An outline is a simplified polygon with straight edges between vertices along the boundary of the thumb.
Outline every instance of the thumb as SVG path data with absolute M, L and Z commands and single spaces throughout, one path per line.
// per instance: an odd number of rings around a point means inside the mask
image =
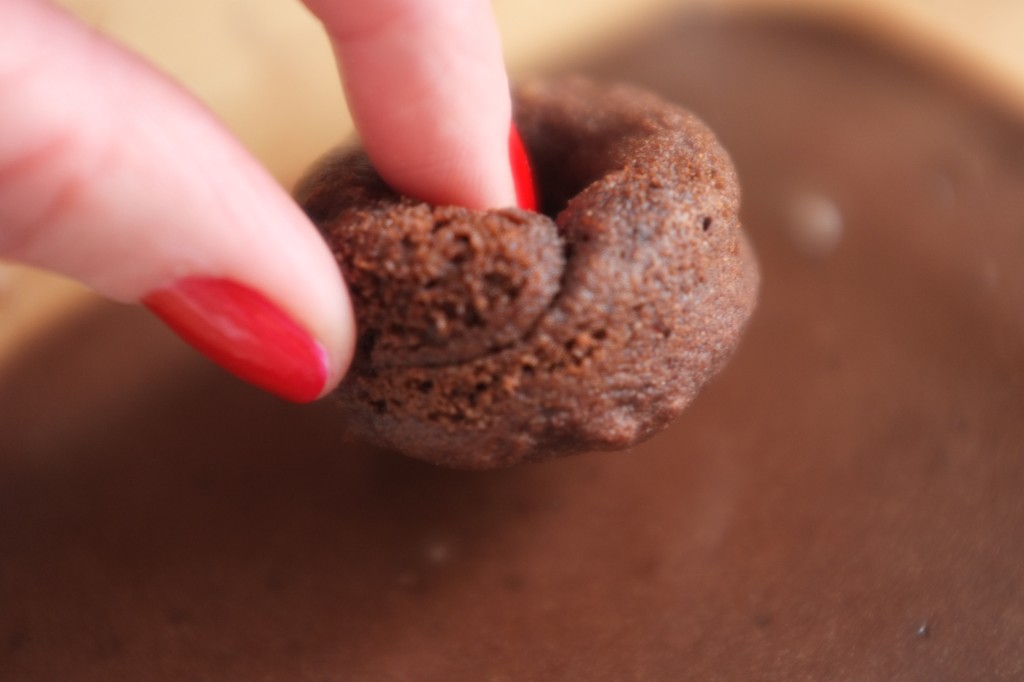
M 37 265 L 65 274 L 118 301 L 144 303 L 185 339 L 239 377 L 296 402 L 312 400 L 334 387 L 348 366 L 353 344 L 352 312 L 339 271 L 325 243 L 288 195 L 201 106 L 130 54 L 101 38 L 52 5 L 36 0 L 5 0 L 0 8 L 0 236 L 0 257 Z

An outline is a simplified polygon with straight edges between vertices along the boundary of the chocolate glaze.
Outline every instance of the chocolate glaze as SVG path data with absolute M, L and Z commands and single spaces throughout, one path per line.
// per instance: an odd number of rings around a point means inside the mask
M 676 423 L 626 455 L 603 453 L 484 473 L 450 471 L 352 444 L 339 446 L 339 416 L 333 405 L 289 406 L 224 376 L 140 312 L 108 305 L 34 345 L 18 365 L 0 369 L 0 680 L 375 680 L 466 681 L 859 680 L 1016 682 L 1024 677 L 1024 423 L 1020 418 L 1024 397 L 1024 123 L 964 86 L 877 45 L 811 26 L 686 20 L 672 23 L 588 66 L 610 77 L 635 80 L 699 111 L 728 145 L 745 186 L 745 216 L 764 274 L 760 303 L 737 355 Z M 789 236 L 793 196 L 825 196 L 843 215 L 841 238 L 829 253 L 811 255 Z
M 327 157 L 300 185 L 296 196 L 329 241 L 350 286 L 359 332 L 356 359 L 337 395 L 350 422 L 367 440 L 436 463 L 465 468 L 488 468 L 594 449 L 623 449 L 647 438 L 675 418 L 732 353 L 756 299 L 757 270 L 738 220 L 739 190 L 730 161 L 709 130 L 690 113 L 634 87 L 606 85 L 577 78 L 533 82 L 516 90 L 515 120 L 534 164 L 540 199 L 554 218 L 512 209 L 484 212 L 422 204 L 391 192 L 358 151 L 341 151 Z

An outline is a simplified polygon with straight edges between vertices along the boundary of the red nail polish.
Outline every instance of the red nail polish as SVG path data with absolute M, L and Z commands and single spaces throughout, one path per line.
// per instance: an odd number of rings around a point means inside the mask
M 537 211 L 537 202 L 534 181 L 529 159 L 519 133 L 513 122 L 510 130 L 509 143 L 510 160 L 517 198 L 517 202 L 520 208 L 533 211 Z
M 295 402 L 309 402 L 319 397 L 328 377 L 326 353 L 319 343 L 263 295 L 246 286 L 224 279 L 191 277 L 179 280 L 170 286 L 150 293 L 141 302 L 187 342 L 216 363 L 242 379 L 279 396 Z

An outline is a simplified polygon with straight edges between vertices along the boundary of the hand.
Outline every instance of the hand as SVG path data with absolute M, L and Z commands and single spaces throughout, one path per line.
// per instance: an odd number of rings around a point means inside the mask
M 293 201 L 199 103 L 136 57 L 97 35 L 45 0 L 4 0 L 0 10 L 0 257 L 47 268 L 76 279 L 115 301 L 145 303 L 184 338 L 239 377 L 295 402 L 312 400 L 331 390 L 347 370 L 354 342 L 354 321 L 337 265 L 318 234 Z M 349 104 L 363 143 L 382 175 L 399 191 L 430 202 L 483 208 L 516 204 L 509 159 L 510 102 L 498 35 L 488 0 L 307 0 L 307 5 L 323 21 L 344 71 Z

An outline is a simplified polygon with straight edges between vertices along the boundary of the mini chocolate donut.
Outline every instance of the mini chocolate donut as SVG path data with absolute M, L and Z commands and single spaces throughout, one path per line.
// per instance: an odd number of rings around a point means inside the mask
M 654 434 L 680 413 L 730 356 L 755 305 L 758 272 L 738 219 L 738 184 L 727 154 L 695 115 L 635 88 L 572 78 L 523 84 L 514 94 L 515 121 L 532 160 L 543 213 L 509 209 L 482 211 L 427 205 L 391 192 L 359 150 L 336 151 L 321 161 L 299 186 L 297 198 L 328 241 L 351 288 L 359 333 L 355 361 L 337 393 L 357 434 L 370 441 L 434 463 L 461 468 L 485 469 L 594 449 L 622 449 Z

